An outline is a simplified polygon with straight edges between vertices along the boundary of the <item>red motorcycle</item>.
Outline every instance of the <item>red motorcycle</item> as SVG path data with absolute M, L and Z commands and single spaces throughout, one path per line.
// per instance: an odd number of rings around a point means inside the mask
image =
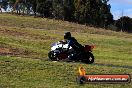
M 70 61 L 74 61 L 86 63 L 91 64 L 94 62 L 94 57 L 92 53 L 92 51 L 95 46 L 91 45 L 86 45 L 82 47 L 84 48 L 82 52 L 78 53 L 77 54 L 75 50 L 74 52 L 74 48 L 73 50 L 71 46 L 67 52 L 68 44 L 66 44 L 61 41 L 58 42 L 53 44 L 52 45 L 51 50 L 48 54 L 49 60 L 56 61 L 64 61 L 62 60 L 66 61 L 65 60 L 67 61 L 68 57 L 73 55 L 73 56 L 77 58 L 71 60 L 70 58 Z

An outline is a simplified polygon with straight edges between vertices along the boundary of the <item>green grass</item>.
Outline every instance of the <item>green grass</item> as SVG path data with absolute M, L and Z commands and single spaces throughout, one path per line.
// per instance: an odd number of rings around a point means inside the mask
M 76 82 L 76 78 L 78 74 L 78 68 L 80 64 L 85 68 L 88 74 L 128 74 L 132 75 L 132 36 L 131 34 L 109 31 L 110 30 L 99 29 L 95 28 L 68 22 L 57 20 L 28 17 L 24 17 L 7 14 L 0 14 L 0 48 L 6 48 L 10 50 L 11 54 L 0 54 L 0 88 L 81 88 L 118 88 L 132 88 L 132 83 L 128 84 L 94 84 L 78 85 Z M 54 62 L 48 61 L 47 53 L 50 49 L 50 45 L 53 43 L 63 39 L 63 33 L 66 31 L 71 31 L 73 35 L 82 45 L 89 44 L 93 44 L 97 46 L 93 51 L 95 58 L 95 64 L 72 63 L 60 62 Z

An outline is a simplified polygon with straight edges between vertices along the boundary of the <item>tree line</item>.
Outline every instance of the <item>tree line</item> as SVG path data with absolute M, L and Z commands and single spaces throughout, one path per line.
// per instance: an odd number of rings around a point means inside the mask
M 49 18 L 59 19 L 77 23 L 89 25 L 97 27 L 110 28 L 113 30 L 117 31 L 121 31 L 132 32 L 130 24 L 131 26 L 132 22 L 132 19 L 128 17 L 122 17 L 119 19 L 115 21 L 114 19 L 113 21 L 113 16 L 111 12 L 110 11 L 111 7 L 109 3 L 108 5 L 109 0 L 5 0 L 8 1 L 13 5 L 13 10 L 16 10 L 18 15 L 19 14 L 25 14 L 24 10 L 25 12 L 26 10 L 26 14 L 30 14 L 30 10 L 32 10 L 34 14 L 34 16 L 37 16 Z M 22 10 L 22 13 L 21 12 Z

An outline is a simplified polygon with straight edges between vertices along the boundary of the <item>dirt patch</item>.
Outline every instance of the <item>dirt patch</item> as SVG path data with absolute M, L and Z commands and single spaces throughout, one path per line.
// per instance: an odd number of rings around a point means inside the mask
M 11 46 L 6 47 L 6 45 L 4 46 L 0 45 L 0 55 L 9 55 L 13 56 L 22 55 L 28 55 L 32 53 L 34 52 L 32 52 L 24 49 L 9 47 Z
M 33 59 L 38 58 L 38 59 L 43 57 L 43 55 L 40 55 L 42 54 L 31 50 L 22 49 L 14 48 L 15 49 L 11 49 L 12 54 L 9 55 L 12 56 L 25 58 L 32 58 Z
M 8 55 L 9 56 L 22 57 L 37 58 L 36 57 L 32 57 L 35 56 L 39 55 L 39 53 L 27 50 L 23 49 L 15 48 L 1 48 L 0 46 L 0 56 L 7 56 Z
M 9 50 L 11 49 L 5 48 L 0 48 L 0 55 L 11 55 L 13 53 Z
M 15 48 L 14 49 L 10 49 L 10 51 L 11 51 L 13 56 L 24 55 L 28 56 L 30 54 L 34 52 L 32 52 L 27 50 Z
M 8 30 L 6 29 L 4 30 L 0 30 L 0 32 L 4 34 L 8 34 L 14 36 L 24 36 L 25 34 L 24 33 L 12 30 Z

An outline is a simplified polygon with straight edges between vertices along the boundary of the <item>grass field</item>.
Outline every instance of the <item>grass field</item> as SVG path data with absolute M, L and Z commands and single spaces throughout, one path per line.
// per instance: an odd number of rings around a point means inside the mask
M 21 16 L 17 16 L 8 14 L 0 14 L 0 88 L 132 88 L 132 83 L 126 84 L 94 84 L 78 85 L 76 82 L 76 78 L 78 74 L 78 68 L 80 64 L 85 68 L 88 74 L 130 74 L 132 77 L 132 34 L 123 33 L 119 32 L 114 32 L 109 30 L 105 30 L 100 28 L 99 29 L 95 28 L 68 22 L 64 21 L 42 18 L 37 18 L 25 16 L 25 17 Z M 97 46 L 93 51 L 95 58 L 95 63 L 93 64 L 74 63 L 58 62 L 54 62 L 48 61 L 47 53 L 50 49 L 50 45 L 53 43 L 63 39 L 63 33 L 66 31 L 71 31 L 74 37 L 82 44 L 93 44 Z

